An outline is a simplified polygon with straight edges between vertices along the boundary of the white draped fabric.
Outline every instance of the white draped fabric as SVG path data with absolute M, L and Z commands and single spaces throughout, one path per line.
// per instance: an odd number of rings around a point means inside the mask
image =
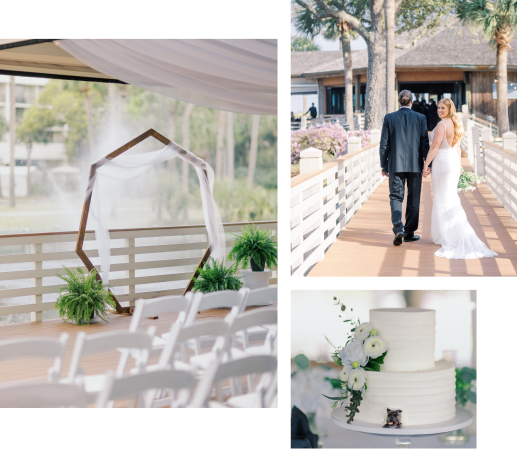
M 187 161 L 195 167 L 200 183 L 203 211 L 211 248 L 211 258 L 223 260 L 225 256 L 226 240 L 221 218 L 215 201 L 213 197 L 214 173 L 210 165 L 171 141 L 165 148 L 157 151 L 135 154 L 123 154 L 113 159 L 104 158 L 96 162 L 96 173 L 89 181 L 86 193 L 86 199 L 93 190 L 90 218 L 94 228 L 101 262 L 101 277 L 104 283 L 109 283 L 110 262 L 111 254 L 109 233 L 102 217 L 101 210 L 101 200 L 98 181 L 97 177 L 116 180 L 125 180 L 133 178 L 143 173 L 156 164 L 177 157 Z
M 109 39 L 73 39 L 57 41 L 57 45 L 77 59 L 98 71 L 132 85 L 183 101 L 206 107 L 239 113 L 262 115 L 277 115 L 277 41 L 264 39 L 248 40 L 230 39 L 226 40 L 208 39 L 197 40 Z

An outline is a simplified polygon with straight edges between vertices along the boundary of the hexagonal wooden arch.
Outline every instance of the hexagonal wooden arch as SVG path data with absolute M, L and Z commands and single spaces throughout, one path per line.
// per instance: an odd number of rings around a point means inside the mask
M 153 137 L 165 145 L 169 144 L 171 141 L 153 129 L 150 129 L 98 161 L 91 166 L 89 176 L 89 181 L 93 178 L 96 172 L 97 168 L 101 167 L 106 160 L 112 160 L 139 143 L 149 137 Z M 83 207 L 77 242 L 75 251 L 86 267 L 89 271 L 96 270 L 96 279 L 101 280 L 100 274 L 99 274 L 90 260 L 83 250 L 83 245 L 85 234 L 91 199 L 93 192 L 93 188 L 86 198 Z M 113 293 L 110 290 L 110 293 L 115 302 L 117 313 L 132 313 L 132 307 L 122 307 Z M 210 246 L 207 247 L 197 267 L 201 269 L 211 255 Z M 198 275 L 196 269 L 183 294 L 191 290 Z M 205 177 L 207 175 L 205 170 Z

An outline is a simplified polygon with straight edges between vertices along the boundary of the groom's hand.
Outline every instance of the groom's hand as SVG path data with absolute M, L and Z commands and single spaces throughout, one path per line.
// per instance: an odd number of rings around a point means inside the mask
M 381 170 L 382 175 L 388 177 L 389 175 L 389 173 L 384 171 L 385 170 Z
M 423 177 L 425 178 L 431 174 L 431 169 L 429 168 L 425 169 L 422 172 Z

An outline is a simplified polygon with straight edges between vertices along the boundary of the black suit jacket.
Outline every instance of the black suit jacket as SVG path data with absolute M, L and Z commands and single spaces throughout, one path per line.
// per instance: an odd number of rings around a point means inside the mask
M 407 172 L 418 173 L 422 172 L 425 158 L 426 158 L 429 150 L 429 143 L 426 119 L 424 115 L 413 111 L 411 109 L 402 107 L 398 111 L 385 115 L 380 142 L 380 161 L 383 171 L 390 173 Z

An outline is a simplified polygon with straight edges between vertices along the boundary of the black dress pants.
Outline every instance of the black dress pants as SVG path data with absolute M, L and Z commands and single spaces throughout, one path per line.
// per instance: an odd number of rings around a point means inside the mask
M 420 200 L 422 180 L 422 173 L 400 172 L 402 173 L 389 173 L 390 202 L 393 228 L 395 234 L 403 232 L 405 236 L 412 237 L 418 227 Z M 404 198 L 406 181 L 407 181 L 408 191 L 407 203 L 405 219 L 405 225 L 402 224 L 402 205 Z

